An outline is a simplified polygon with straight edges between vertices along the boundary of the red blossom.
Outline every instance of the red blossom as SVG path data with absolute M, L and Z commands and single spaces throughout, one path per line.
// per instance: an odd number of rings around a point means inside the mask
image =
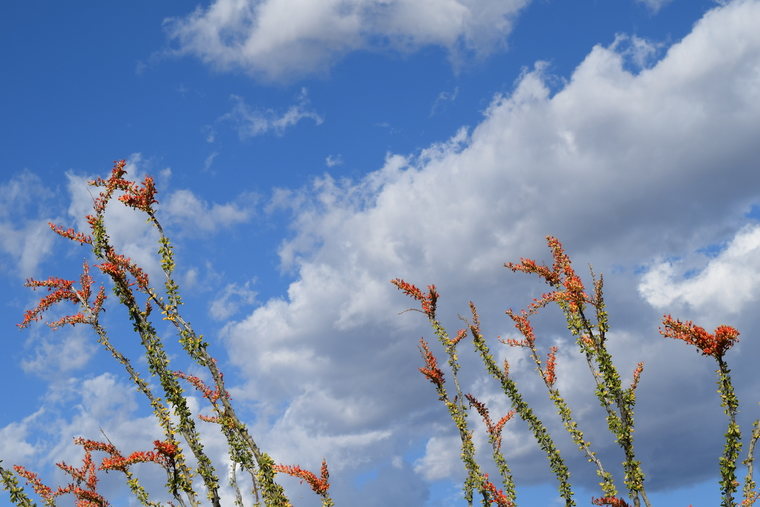
M 512 418 L 516 411 L 511 410 L 506 414 L 494 425 L 491 419 L 488 408 L 471 394 L 465 394 L 466 397 L 472 407 L 476 408 L 476 409 L 483 419 L 489 433 L 494 438 L 493 443 L 498 450 L 501 446 L 501 433 L 505 424 Z
M 140 267 L 129 258 L 123 255 L 117 253 L 110 247 L 106 250 L 105 255 L 107 260 L 97 266 L 103 273 L 111 276 L 112 278 L 122 280 L 126 282 L 127 272 L 135 279 L 137 284 L 141 289 L 146 290 L 149 286 L 149 277 Z
M 519 314 L 514 313 L 511 309 L 506 312 L 509 317 L 514 321 L 516 329 L 525 337 L 525 341 L 520 341 L 512 339 L 503 340 L 503 342 L 513 346 L 523 346 L 532 347 L 535 342 L 535 334 L 527 314 L 524 310 Z
M 27 480 L 27 483 L 31 485 L 34 490 L 41 498 L 47 502 L 53 499 L 54 497 L 52 489 L 42 483 L 38 476 L 34 473 L 27 470 L 21 466 L 17 465 L 13 467 L 17 474 Z
M 24 286 L 33 288 L 47 288 L 50 293 L 40 299 L 36 307 L 25 312 L 23 320 L 18 326 L 22 328 L 28 327 L 31 322 L 42 320 L 42 314 L 55 304 L 64 301 L 68 301 L 80 306 L 86 305 L 86 307 L 93 316 L 101 311 L 105 296 L 104 287 L 100 287 L 94 303 L 90 304 L 93 281 L 89 273 L 89 266 L 85 261 L 80 279 L 81 290 L 74 290 L 74 281 L 51 277 L 46 280 L 40 280 L 28 279 Z M 81 312 L 63 317 L 48 324 L 52 329 L 68 324 L 88 323 L 90 319 Z
M 81 244 L 92 244 L 92 238 L 84 233 L 77 232 L 72 228 L 65 229 L 61 226 L 49 222 L 48 224 L 51 229 L 55 232 L 63 237 L 79 242 Z
M 217 389 L 213 390 L 209 387 L 198 377 L 186 374 L 180 371 L 173 371 L 172 374 L 177 377 L 184 379 L 194 386 L 199 391 L 203 394 L 204 397 L 212 403 L 216 402 L 221 396 L 220 391 Z M 225 393 L 225 396 L 229 399 L 229 395 Z
M 439 388 L 442 388 L 444 383 L 444 375 L 438 366 L 436 357 L 430 350 L 424 339 L 420 339 L 421 352 L 425 360 L 426 367 L 418 368 L 420 372 Z
M 118 199 L 126 205 L 143 211 L 150 212 L 152 205 L 158 202 L 155 198 L 157 190 L 152 177 L 148 176 L 144 178 L 142 188 L 137 184 L 132 182 L 126 190 L 124 194 Z
M 545 378 L 547 383 L 551 386 L 554 384 L 556 378 L 556 374 L 555 370 L 556 366 L 556 353 L 559 347 L 552 346 L 548 355 L 547 361 L 546 374 Z
M 563 246 L 557 238 L 547 235 L 547 243 L 552 252 L 554 259 L 552 269 L 545 265 L 538 265 L 534 260 L 522 258 L 520 264 L 506 263 L 505 267 L 514 271 L 537 274 L 545 280 L 547 284 L 558 289 L 552 293 L 546 294 L 531 306 L 542 306 L 550 300 L 567 303 L 571 312 L 577 312 L 583 303 L 589 301 L 589 297 L 584 291 L 583 283 L 574 271 L 569 257 L 565 252 Z
M 421 303 L 422 311 L 431 319 L 435 319 L 436 304 L 439 296 L 434 285 L 428 285 L 428 294 L 425 296 L 419 288 L 400 279 L 395 279 L 391 281 L 397 288 Z
M 690 321 L 683 322 L 673 318 L 669 315 L 663 316 L 663 327 L 659 331 L 663 336 L 681 340 L 696 346 L 700 350 L 703 355 L 711 356 L 719 359 L 738 341 L 739 331 L 732 327 L 724 325 L 718 326 L 712 335 L 703 328 L 695 325 Z
M 491 502 L 499 507 L 512 507 L 514 504 L 509 499 L 503 492 L 503 490 L 497 490 L 494 484 L 488 480 L 488 474 L 484 474 L 483 488 L 490 493 L 490 499 L 489 506 Z
M 607 505 L 613 507 L 630 507 L 628 503 L 621 499 L 614 497 L 608 497 L 596 498 L 592 497 L 592 505 Z
M 451 341 L 452 345 L 456 345 L 458 343 L 466 336 L 467 330 L 465 329 L 460 329 L 457 333 L 456 337 Z
M 644 363 L 643 362 L 639 362 L 634 370 L 633 374 L 633 378 L 631 386 L 631 390 L 634 391 L 638 385 L 640 378 L 640 376 L 642 372 L 644 367 Z
M 278 472 L 290 475 L 306 481 L 314 492 L 322 496 L 326 495 L 330 486 L 329 481 L 329 475 L 326 461 L 323 459 L 321 467 L 321 477 L 319 478 L 313 473 L 303 469 L 298 466 L 274 465 L 274 469 Z
M 138 451 L 134 452 L 127 457 L 116 455 L 102 460 L 100 470 L 125 470 L 133 464 L 137 463 L 154 462 L 166 468 L 169 467 L 172 459 L 177 454 L 178 449 L 175 443 L 167 441 L 161 441 L 155 440 L 154 445 L 156 451 Z

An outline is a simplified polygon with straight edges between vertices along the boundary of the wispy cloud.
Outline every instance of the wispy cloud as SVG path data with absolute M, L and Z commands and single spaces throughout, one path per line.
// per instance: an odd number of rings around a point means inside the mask
M 178 44 L 178 52 L 196 55 L 205 62 L 221 69 L 242 68 L 254 76 L 269 80 L 283 80 L 325 70 L 347 53 L 364 49 L 389 49 L 405 52 L 415 51 L 422 47 L 433 45 L 446 47 L 455 64 L 462 64 L 465 55 L 483 56 L 504 45 L 506 37 L 511 31 L 514 19 L 530 0 L 398 0 L 386 2 L 371 0 L 328 0 L 316 2 L 309 0 L 216 0 L 207 8 L 197 8 L 191 15 L 166 21 L 169 37 Z
M 301 121 L 307 119 L 312 120 L 317 126 L 324 122 L 322 117 L 310 108 L 307 89 L 302 89 L 297 98 L 297 102 L 284 111 L 278 111 L 271 109 L 255 109 L 250 107 L 243 98 L 236 95 L 230 96 L 234 104 L 231 111 L 225 114 L 216 121 L 221 122 L 228 122 L 232 124 L 241 139 L 249 138 L 270 133 L 281 135 L 289 128 L 293 127 Z
M 431 108 L 430 116 L 433 116 L 443 108 L 444 108 L 447 103 L 455 101 L 457 97 L 459 92 L 459 88 L 455 87 L 452 91 L 441 91 L 437 96 Z
M 666 5 L 672 2 L 672 0 L 636 0 L 637 3 L 643 4 L 653 12 L 656 13 Z
M 50 233 L 48 222 L 57 220 L 49 215 L 52 211 L 47 207 L 54 194 L 43 183 L 39 177 L 27 171 L 25 171 L 0 185 L 0 250 L 10 262 L 10 266 L 6 268 L 23 278 L 35 276 L 41 262 L 52 253 L 54 237 Z

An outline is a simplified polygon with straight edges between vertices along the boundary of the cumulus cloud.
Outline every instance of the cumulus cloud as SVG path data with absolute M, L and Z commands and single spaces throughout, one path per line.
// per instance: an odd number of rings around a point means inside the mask
M 362 417 L 352 418 L 337 410 L 323 413 L 321 432 L 333 437 L 405 427 L 378 446 L 356 451 L 377 463 L 392 462 L 401 449 L 415 444 L 433 449 L 456 431 L 435 424 L 447 415 L 420 374 L 415 337 L 431 334 L 418 314 L 396 315 L 414 304 L 392 289 L 389 280 L 398 276 L 420 285 L 436 283 L 442 295 L 439 305 L 443 323 L 455 333 L 470 297 L 479 305 L 484 330 L 491 336 L 507 334 L 513 329 L 503 316 L 504 307 L 524 308 L 542 289 L 540 282 L 504 271 L 503 262 L 526 256 L 546 260 L 545 234 L 556 234 L 565 243 L 581 274 L 588 261 L 607 276 L 608 303 L 615 334 L 609 336 L 622 376 L 629 378 L 638 359 L 647 362 L 637 401 L 639 451 L 656 490 L 708 478 L 713 472 L 713 457 L 720 453 L 721 413 L 714 392 L 711 366 L 683 344 L 664 340 L 656 333 L 660 313 L 638 295 L 639 267 L 732 238 L 746 221 L 743 214 L 760 199 L 760 149 L 755 138 L 760 126 L 760 2 L 735 2 L 708 12 L 687 37 L 670 47 L 660 61 L 631 70 L 630 57 L 619 45 L 594 47 L 562 88 L 553 93 L 547 83 L 550 67 L 540 64 L 525 73 L 513 91 L 496 96 L 478 126 L 414 155 L 389 155 L 383 167 L 358 181 L 321 176 L 306 188 L 276 192 L 271 207 L 291 209 L 293 234 L 280 248 L 281 262 L 296 273 L 285 297 L 268 300 L 245 318 L 226 327 L 224 335 L 232 360 L 250 380 L 246 394 L 276 427 L 291 406 L 308 392 L 320 392 L 340 406 L 356 406 Z M 593 434 L 604 457 L 619 463 L 597 404 L 589 395 L 587 372 L 567 369 L 563 382 L 588 434 Z M 753 400 L 758 387 L 750 357 L 757 357 L 757 344 L 741 343 L 749 353 L 732 357 L 742 399 Z M 548 480 L 542 456 L 516 448 L 513 455 L 517 480 Z M 548 417 L 555 411 L 544 400 L 530 367 L 516 359 L 515 374 L 525 381 L 526 396 Z M 541 330 L 547 347 L 557 342 L 572 347 L 561 322 L 549 319 Z M 575 476 L 590 485 L 596 481 L 580 456 L 565 442 Z M 463 349 L 463 386 L 474 386 L 478 378 L 464 371 L 481 371 L 476 358 Z M 430 479 L 444 476 L 460 466 L 436 462 Z M 582 358 L 567 351 L 560 358 L 566 366 L 582 365 Z M 702 423 L 685 438 L 682 422 L 697 417 Z M 527 430 L 517 422 L 513 430 L 519 443 L 531 440 Z M 661 455 L 694 456 L 687 468 Z M 684 299 L 689 282 L 667 281 Z M 406 466 L 431 462 L 432 452 L 420 458 L 405 458 Z M 760 324 L 748 316 L 738 322 L 750 332 Z M 300 423 L 308 434 L 315 421 L 309 417 Z M 549 425 L 561 432 L 558 420 Z
M 275 111 L 271 109 L 261 110 L 251 109 L 241 97 L 234 95 L 230 98 L 235 102 L 232 110 L 221 117 L 218 121 L 232 123 L 241 139 L 250 138 L 272 132 L 280 136 L 289 128 L 294 126 L 304 119 L 309 119 L 319 126 L 324 120 L 320 115 L 310 109 L 307 90 L 302 88 L 296 103 L 283 112 Z
M 238 312 L 241 306 L 252 305 L 256 299 L 256 291 L 252 289 L 253 281 L 248 281 L 243 284 L 231 283 L 226 285 L 217 298 L 212 301 L 209 312 L 212 317 L 217 320 L 226 320 Z
M 97 348 L 94 338 L 80 328 L 76 328 L 72 331 L 63 333 L 47 333 L 38 340 L 33 340 L 33 356 L 20 361 L 22 370 L 28 373 L 33 373 L 46 379 L 59 380 L 84 367 L 93 356 Z
M 666 261 L 653 265 L 642 278 L 639 289 L 643 297 L 651 304 L 660 309 L 671 308 L 677 305 L 687 306 L 696 313 L 717 312 L 724 315 L 738 314 L 746 310 L 748 304 L 755 302 L 760 294 L 760 225 L 749 225 L 738 231 L 726 248 L 711 260 L 698 272 L 684 279 L 685 273 L 678 270 L 679 261 Z
M 199 8 L 186 17 L 166 20 L 169 38 L 178 43 L 178 52 L 195 55 L 205 62 L 221 69 L 241 68 L 253 75 L 268 80 L 282 80 L 324 70 L 348 53 L 364 49 L 387 49 L 408 52 L 430 45 L 444 46 L 456 64 L 465 55 L 483 56 L 504 45 L 517 14 L 528 4 L 529 0 L 336 0 L 315 2 L 304 0 L 215 0 L 207 9 Z
M 27 171 L 25 171 L 0 185 L 0 251 L 11 264 L 5 268 L 25 279 L 37 275 L 38 268 L 42 261 L 52 253 L 54 236 L 50 232 L 48 222 L 57 220 L 50 216 L 47 204 L 54 194 L 43 183 L 39 177 Z
M 250 195 L 240 196 L 241 203 L 233 202 L 224 204 L 214 203 L 209 203 L 199 198 L 190 190 L 183 189 L 172 192 L 162 205 L 161 211 L 168 221 L 181 226 L 185 234 L 211 233 L 246 222 L 251 218 L 253 212 L 251 205 L 255 198 Z

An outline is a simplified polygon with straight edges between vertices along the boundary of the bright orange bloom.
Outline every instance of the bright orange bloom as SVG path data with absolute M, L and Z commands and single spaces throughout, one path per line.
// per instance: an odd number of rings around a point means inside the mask
M 497 449 L 501 447 L 501 435 L 504 425 L 512 418 L 516 411 L 511 410 L 506 414 L 494 425 L 491 419 L 488 408 L 471 394 L 466 394 L 465 396 L 473 407 L 476 409 L 483 419 L 489 433 L 494 439 L 494 443 Z
M 423 312 L 427 314 L 430 319 L 435 319 L 436 303 L 439 296 L 434 285 L 428 285 L 428 295 L 424 295 L 419 288 L 400 279 L 395 279 L 390 282 L 408 295 L 420 302 Z
M 48 224 L 52 230 L 63 237 L 79 242 L 81 244 L 92 244 L 92 238 L 86 234 L 77 232 L 72 228 L 65 229 L 61 226 L 49 222 Z
M 488 480 L 488 474 L 484 474 L 484 481 L 483 485 L 484 489 L 490 493 L 490 502 L 500 507 L 511 507 L 514 505 L 507 497 L 502 490 L 497 490 L 494 484 Z
M 663 328 L 660 328 L 660 333 L 667 337 L 682 340 L 697 347 L 703 355 L 707 355 L 719 359 L 738 341 L 739 331 L 732 327 L 724 325 L 718 326 L 712 335 L 703 328 L 695 325 L 690 321 L 683 322 L 679 320 L 674 319 L 669 315 L 663 316 Z
M 556 346 L 552 346 L 548 355 L 547 361 L 546 374 L 546 381 L 550 386 L 554 384 L 556 377 L 555 369 L 556 365 L 556 353 L 558 349 Z
M 437 364 L 437 360 L 433 353 L 430 350 L 424 339 L 420 339 L 421 347 L 426 366 L 418 370 L 439 388 L 443 387 L 444 381 L 444 375 Z
M 631 507 L 628 503 L 621 499 L 614 497 L 608 497 L 596 498 L 592 497 L 592 505 L 607 505 L 613 507 Z
M 321 469 L 321 478 L 317 478 L 316 475 L 297 466 L 274 465 L 274 469 L 278 472 L 290 475 L 306 481 L 314 492 L 320 495 L 325 495 L 330 487 L 329 480 L 329 474 L 326 461 L 323 458 Z

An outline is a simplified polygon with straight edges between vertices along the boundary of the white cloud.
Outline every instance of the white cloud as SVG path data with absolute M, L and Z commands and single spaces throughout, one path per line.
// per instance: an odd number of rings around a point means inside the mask
M 666 5 L 672 2 L 672 0 L 635 0 L 639 3 L 643 4 L 647 7 L 653 12 L 656 13 Z
M 6 269 L 23 278 L 28 278 L 37 275 L 38 267 L 52 252 L 55 236 L 51 233 L 48 223 L 57 219 L 50 217 L 46 204 L 54 195 L 35 174 L 24 171 L 0 185 L 0 251 L 10 258 L 11 265 Z
M 659 309 L 670 308 L 677 305 L 687 305 L 698 313 L 713 312 L 717 311 L 723 314 L 737 314 L 746 310 L 747 305 L 757 300 L 760 290 L 760 226 L 754 225 L 740 229 L 722 253 L 708 262 L 700 272 L 686 279 L 680 279 L 676 271 L 677 262 L 662 262 L 654 265 L 642 278 L 639 289 L 643 297 L 651 304 Z
M 228 319 L 239 311 L 242 306 L 251 306 L 256 300 L 256 291 L 252 289 L 253 281 L 248 281 L 243 284 L 230 283 L 226 285 L 219 296 L 213 300 L 209 309 L 210 314 L 214 319 L 222 321 Z
M 433 116 L 443 108 L 444 108 L 446 103 L 455 101 L 457 97 L 459 92 L 459 88 L 455 87 L 452 91 L 441 91 L 437 96 L 431 108 L 430 116 Z
M 327 167 L 333 167 L 338 166 L 343 164 L 343 160 L 341 155 L 339 154 L 337 155 L 328 155 L 325 160 L 325 163 Z
M 254 196 L 247 194 L 242 195 L 239 199 L 240 203 L 232 202 L 224 204 L 209 203 L 198 198 L 192 191 L 184 189 L 172 192 L 161 206 L 162 215 L 168 222 L 180 225 L 185 234 L 211 233 L 249 221 L 253 212 L 252 205 L 255 200 Z
M 710 366 L 682 345 L 657 336 L 658 313 L 638 296 L 635 267 L 660 256 L 677 255 L 728 239 L 744 222 L 743 213 L 760 199 L 760 148 L 755 140 L 760 124 L 760 2 L 735 2 L 707 13 L 684 40 L 671 47 L 660 61 L 630 72 L 625 48 L 596 46 L 579 65 L 565 86 L 553 95 L 546 83 L 548 68 L 542 64 L 525 73 L 512 93 L 496 97 L 478 126 L 413 156 L 390 155 L 381 169 L 358 181 L 317 178 L 309 188 L 276 192 L 271 207 L 292 207 L 294 236 L 282 244 L 280 260 L 296 274 L 285 298 L 269 300 L 239 322 L 228 325 L 224 334 L 232 360 L 250 379 L 248 395 L 276 426 L 283 415 L 282 400 L 298 401 L 307 392 L 326 393 L 341 406 L 365 407 L 355 400 L 372 399 L 372 410 L 357 420 L 328 410 L 321 422 L 336 435 L 405 427 L 381 446 L 360 451 L 375 462 L 392 461 L 397 448 L 428 441 L 443 413 L 430 386 L 418 373 L 417 336 L 432 334 L 417 313 L 396 314 L 413 303 L 393 289 L 388 281 L 398 276 L 421 285 L 435 282 L 442 294 L 439 304 L 442 320 L 453 332 L 462 325 L 455 316 L 466 311 L 467 298 L 474 298 L 489 336 L 509 334 L 513 327 L 503 316 L 505 306 L 525 307 L 543 289 L 538 281 L 505 272 L 502 263 L 525 257 L 548 258 L 544 236 L 552 233 L 564 241 L 582 275 L 587 261 L 607 276 L 608 305 L 615 331 L 609 341 L 620 359 L 621 376 L 628 378 L 637 359 L 648 361 L 637 400 L 638 442 L 654 488 L 707 478 L 713 471 L 712 460 L 692 459 L 687 470 L 668 460 L 656 459 L 657 454 L 701 456 L 720 451 L 720 407 L 714 396 Z M 603 416 L 589 396 L 586 372 L 565 381 L 589 435 L 605 435 Z M 752 400 L 758 387 L 750 357 L 757 357 L 757 342 L 746 341 L 743 356 L 733 358 L 741 397 Z M 525 452 L 513 468 L 520 479 L 544 480 L 545 457 Z M 572 466 L 588 485 L 596 482 L 580 457 L 568 449 Z M 678 422 L 698 416 L 702 424 L 694 430 L 694 440 L 685 441 Z M 528 382 L 525 392 L 548 415 L 539 386 Z M 481 371 L 476 358 L 462 348 L 463 371 Z M 566 335 L 563 325 L 549 319 L 545 331 L 548 338 Z M 599 436 L 601 453 L 614 461 L 611 439 Z M 513 430 L 525 443 L 531 439 L 519 425 Z M 749 315 L 745 327 L 760 329 Z M 306 433 L 313 419 L 300 422 Z M 476 379 L 463 378 L 467 390 Z M 515 369 L 530 374 L 530 366 Z
M 530 0 L 328 0 L 317 2 L 306 0 L 216 0 L 206 9 L 199 8 L 184 18 L 167 20 L 168 36 L 179 44 L 179 52 L 196 55 L 205 62 L 221 69 L 242 68 L 254 76 L 269 80 L 282 80 L 324 70 L 344 55 L 362 49 L 391 49 L 405 52 L 414 51 L 424 46 L 437 45 L 447 48 L 454 62 L 459 64 L 465 55 L 483 56 L 504 45 L 516 16 Z
M 433 437 L 427 442 L 424 456 L 415 462 L 415 472 L 421 475 L 428 481 L 432 481 L 449 478 L 456 476 L 461 475 L 461 468 L 458 462 L 461 451 L 461 442 L 459 436 L 437 437 Z
M 94 354 L 97 348 L 94 337 L 89 333 L 83 332 L 81 326 L 72 329 L 68 328 L 45 334 L 40 341 L 34 340 L 33 357 L 21 360 L 21 369 L 28 373 L 33 373 L 44 378 L 55 380 L 81 369 L 87 364 Z
M 323 124 L 323 118 L 309 108 L 308 92 L 302 88 L 296 103 L 283 112 L 278 112 L 271 109 L 261 110 L 252 110 L 241 97 L 234 95 L 231 98 L 235 104 L 230 112 L 220 117 L 219 121 L 227 121 L 232 123 L 237 131 L 240 138 L 245 139 L 273 132 L 277 135 L 281 135 L 289 128 L 294 126 L 304 119 L 310 119 L 317 125 Z

